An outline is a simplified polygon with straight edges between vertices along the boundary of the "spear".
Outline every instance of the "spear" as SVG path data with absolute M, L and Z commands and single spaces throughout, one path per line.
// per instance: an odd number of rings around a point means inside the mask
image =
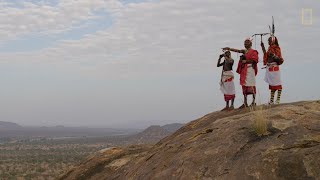
M 262 36 L 263 36 L 270 34 L 271 33 L 256 33 L 258 34 L 254 34 L 250 37 L 257 37 L 255 36 L 260 35 L 261 37 L 261 43 L 262 41 Z

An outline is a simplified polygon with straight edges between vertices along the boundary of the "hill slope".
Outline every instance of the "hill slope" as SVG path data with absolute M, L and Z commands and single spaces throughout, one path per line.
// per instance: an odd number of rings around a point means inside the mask
M 252 112 L 245 110 L 236 110 L 229 112 L 215 112 L 193 121 L 181 128 L 173 134 L 163 139 L 154 146 L 133 146 L 122 148 L 113 148 L 96 153 L 85 161 L 62 176 L 61 179 L 229 179 L 320 179 L 320 100 L 311 102 L 300 102 L 280 105 L 261 111 L 270 122 L 268 127 L 269 135 L 260 137 L 255 134 L 252 128 L 252 122 L 258 111 Z
M 19 125 L 15 123 L 10 122 L 0 121 L 0 129 L 18 129 L 22 127 L 22 126 Z
M 128 137 L 128 141 L 132 142 L 130 143 L 141 144 L 150 144 L 158 142 L 161 139 L 173 133 L 181 127 L 184 125 L 176 123 L 174 124 L 169 124 L 162 126 L 157 125 L 153 125 L 149 127 L 143 131 L 135 135 Z

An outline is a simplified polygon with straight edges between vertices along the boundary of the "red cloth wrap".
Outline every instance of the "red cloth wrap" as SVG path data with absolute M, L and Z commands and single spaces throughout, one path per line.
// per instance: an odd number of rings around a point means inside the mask
M 257 65 L 259 57 L 258 56 L 258 51 L 257 51 L 253 49 L 249 49 L 244 55 L 247 61 L 248 60 L 252 60 L 256 62 L 252 64 L 252 65 L 255 71 L 255 75 L 257 75 L 258 69 Z M 238 64 L 238 66 L 236 71 L 239 75 L 240 73 L 240 85 L 244 85 L 245 83 L 247 72 L 247 68 L 248 64 L 245 63 L 244 65 L 241 61 L 241 59 Z
M 256 94 L 256 87 L 254 86 L 242 86 L 243 95 Z
M 268 48 L 267 52 L 265 54 L 264 52 L 263 59 L 263 64 L 265 65 L 267 64 L 268 54 L 268 53 L 272 53 L 276 56 L 280 58 L 280 64 L 282 64 L 284 60 L 282 57 L 281 52 L 281 48 L 279 46 L 275 45 L 270 45 Z
M 274 86 L 269 85 L 269 90 L 282 90 L 282 85 Z
M 225 94 L 224 97 L 225 101 L 227 101 L 231 100 L 235 98 L 235 95 L 229 95 Z

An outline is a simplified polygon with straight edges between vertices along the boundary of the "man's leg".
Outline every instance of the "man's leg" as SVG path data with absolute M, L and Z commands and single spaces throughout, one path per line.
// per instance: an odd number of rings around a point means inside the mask
M 279 104 L 280 104 L 280 100 L 282 91 L 282 89 L 279 89 L 278 92 L 276 103 Z
M 241 109 L 248 107 L 247 100 L 247 95 L 244 94 L 244 103 L 238 108 Z
M 226 100 L 226 96 L 225 99 L 226 104 L 225 108 L 224 108 L 220 111 L 224 111 L 229 109 L 229 100 Z
M 253 99 L 252 97 L 252 102 L 251 106 L 255 106 L 256 105 L 255 101 L 256 95 L 254 92 L 252 95 Z
M 275 91 L 277 90 L 271 90 L 270 99 L 269 104 L 273 104 L 274 103 L 274 99 Z
M 244 104 L 247 108 L 248 105 L 247 100 L 247 95 L 244 95 Z
M 234 109 L 234 102 L 235 98 L 234 97 L 231 101 L 231 104 L 230 109 Z
M 248 107 L 247 100 L 247 87 L 243 86 L 242 85 L 242 89 L 244 98 L 244 103 L 238 108 L 241 109 L 247 107 Z

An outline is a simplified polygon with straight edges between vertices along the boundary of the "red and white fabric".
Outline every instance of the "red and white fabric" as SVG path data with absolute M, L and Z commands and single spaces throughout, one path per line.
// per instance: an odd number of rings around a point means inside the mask
M 225 101 L 228 101 L 235 98 L 235 87 L 233 79 L 234 79 L 234 75 L 232 71 L 224 71 L 222 74 L 220 85 L 220 89 L 223 94 L 224 94 Z
M 272 64 L 268 64 L 267 66 L 264 80 L 269 84 L 269 89 L 272 90 L 277 90 L 282 89 L 281 73 L 280 70 L 279 65 L 278 67 L 277 63 L 270 63 Z
M 240 75 L 240 85 L 242 86 L 243 94 L 245 95 L 252 94 L 256 94 L 256 86 L 255 88 L 256 82 L 255 77 L 257 74 L 258 70 L 257 66 L 258 60 L 258 53 L 256 50 L 252 49 L 248 49 L 244 55 L 246 60 L 252 60 L 256 62 L 252 64 L 246 64 L 248 63 L 243 64 L 241 60 L 239 61 L 237 69 L 237 73 L 241 74 Z
M 269 89 L 272 90 L 278 90 L 282 89 L 281 75 L 279 65 L 276 63 L 267 64 L 268 58 L 268 54 L 271 53 L 278 57 L 280 59 L 279 64 L 282 64 L 284 61 L 283 57 L 282 59 L 281 49 L 279 46 L 275 45 L 270 45 L 267 52 L 265 53 L 264 54 L 263 61 L 264 65 L 267 65 L 266 73 L 265 78 L 265 83 L 266 81 L 269 85 Z

